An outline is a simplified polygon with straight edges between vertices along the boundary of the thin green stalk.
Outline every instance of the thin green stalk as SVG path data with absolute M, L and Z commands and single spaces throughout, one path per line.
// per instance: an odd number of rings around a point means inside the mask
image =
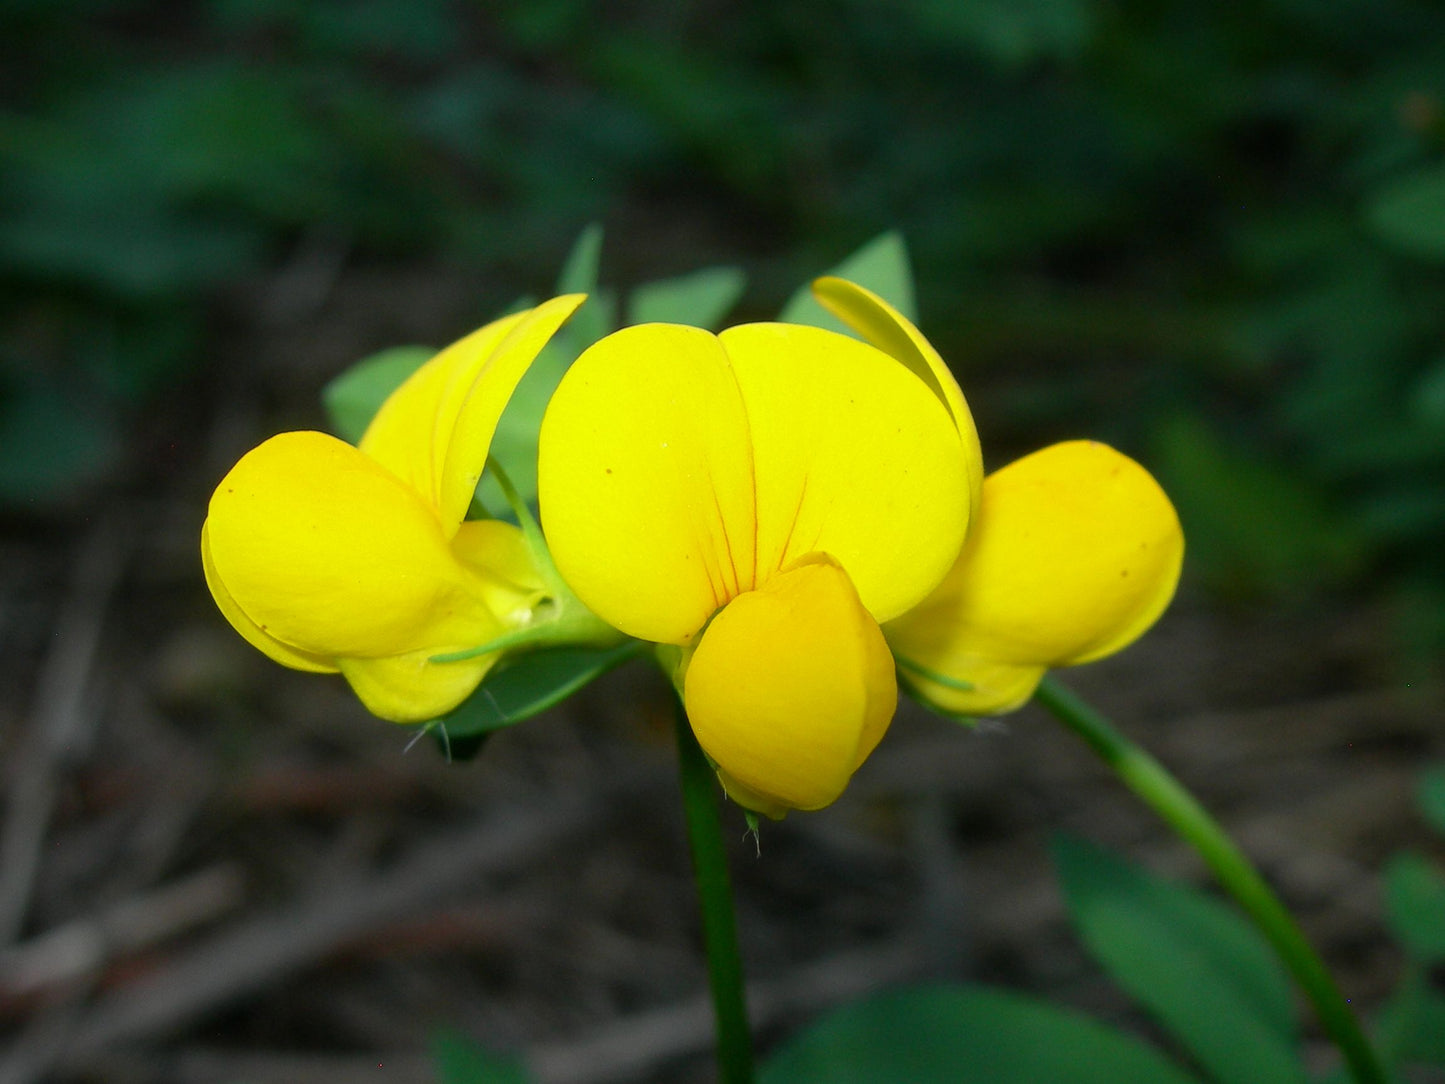
M 720 1084 L 752 1084 L 753 1061 L 732 895 L 715 794 L 716 776 L 697 742 L 680 700 L 676 700 L 675 726 L 683 800 L 701 916 L 704 945 L 715 1013 Z
M 1342 1053 L 1356 1084 L 1385 1084 L 1388 1079 L 1377 1054 L 1324 965 L 1288 911 L 1241 850 L 1185 787 L 1146 751 L 1119 733 L 1101 714 L 1071 692 L 1046 677 L 1034 698 L 1085 742 L 1118 775 L 1123 782 L 1199 852 L 1224 887 L 1252 919 L 1273 946 L 1315 1008 L 1322 1025 Z

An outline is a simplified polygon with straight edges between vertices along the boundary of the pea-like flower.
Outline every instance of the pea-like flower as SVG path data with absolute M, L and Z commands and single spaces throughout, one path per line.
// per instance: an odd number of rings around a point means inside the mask
M 1095 661 L 1128 646 L 1153 624 L 1173 597 L 1183 558 L 1183 534 L 1172 503 L 1148 472 L 1136 462 L 1105 445 L 1085 440 L 1047 446 L 987 476 L 969 539 L 945 579 L 925 601 L 885 628 L 905 682 L 917 697 L 951 714 L 980 715 L 1011 711 L 1027 701 L 1048 669 Z
M 746 324 L 715 335 L 695 328 L 657 324 L 629 327 L 594 344 L 574 363 L 551 400 L 540 434 L 539 481 L 543 524 L 555 565 L 574 592 L 598 616 L 631 636 L 675 648 L 677 681 L 695 734 L 733 799 L 767 815 L 825 806 L 836 798 L 885 732 L 897 706 L 896 671 L 879 623 L 900 617 L 927 597 L 953 565 L 964 539 L 981 470 L 977 438 L 969 411 L 949 371 L 914 328 L 871 294 L 841 280 L 819 280 L 819 299 L 843 309 L 878 346 L 818 328 L 779 324 Z
M 967 541 L 944 579 L 923 602 L 885 625 L 884 631 L 907 689 L 922 701 L 951 715 L 1003 714 L 1027 702 L 1048 669 L 1092 662 L 1123 649 L 1150 628 L 1172 599 L 1182 566 L 1183 536 L 1178 517 L 1165 492 L 1141 465 L 1103 444 L 1071 440 L 1050 446 L 980 479 L 973 474 L 973 513 Z M 921 372 L 948 373 L 942 361 L 911 324 L 880 298 L 838 279 L 822 279 L 813 286 L 818 300 L 868 340 Z M 957 396 L 956 417 L 967 412 L 955 382 L 942 378 L 937 386 L 946 397 Z M 968 459 L 971 470 L 980 463 L 976 451 Z
M 271 438 L 244 456 L 215 489 L 200 540 L 206 580 L 221 611 L 242 636 L 275 661 L 300 670 L 341 673 L 373 714 L 395 721 L 423 721 L 447 713 L 472 692 L 498 658 L 496 651 L 443 662 L 433 656 L 465 653 L 527 624 L 546 588 L 520 530 L 501 521 L 465 519 L 500 416 L 516 385 L 545 344 L 584 299 L 572 294 L 494 322 L 449 347 L 421 367 L 387 399 L 356 447 L 320 432 L 288 432 Z

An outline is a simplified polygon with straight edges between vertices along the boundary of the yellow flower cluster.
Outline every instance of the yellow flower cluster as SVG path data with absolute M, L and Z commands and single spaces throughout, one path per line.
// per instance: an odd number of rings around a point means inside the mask
M 875 294 L 841 279 L 819 279 L 814 296 L 862 338 L 794 324 L 751 324 L 713 333 L 661 323 L 626 328 L 595 343 L 569 368 L 542 421 L 538 469 L 541 514 L 551 560 L 574 596 L 621 633 L 660 645 L 699 741 L 728 793 L 743 806 L 773 816 L 832 803 L 884 734 L 896 710 L 898 682 L 933 707 L 958 716 L 1008 712 L 1027 700 L 1048 668 L 1087 662 L 1126 647 L 1156 619 L 1173 595 L 1182 559 L 1182 533 L 1171 503 L 1143 467 L 1104 445 L 1079 440 L 1047 447 L 984 478 L 977 434 L 963 395 L 946 365 L 912 324 Z M 221 609 L 241 633 L 278 662 L 307 670 L 340 670 L 373 713 L 404 722 L 448 712 L 482 680 L 499 653 L 467 651 L 534 623 L 546 583 L 515 527 L 464 518 L 498 418 L 520 375 L 581 299 L 568 296 L 491 325 L 441 353 L 391 396 L 357 448 L 316 433 L 282 434 L 249 453 L 217 488 L 201 541 L 208 581 Z

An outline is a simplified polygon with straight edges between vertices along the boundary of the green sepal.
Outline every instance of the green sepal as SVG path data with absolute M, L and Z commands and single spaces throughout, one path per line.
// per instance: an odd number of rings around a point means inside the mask
M 533 651 L 506 658 L 492 671 L 474 693 L 448 716 L 425 725 L 443 729 L 451 742 L 487 734 L 519 723 L 561 702 L 600 676 L 640 653 L 646 647 L 640 641 L 628 640 L 620 644 L 602 648 L 570 646 Z

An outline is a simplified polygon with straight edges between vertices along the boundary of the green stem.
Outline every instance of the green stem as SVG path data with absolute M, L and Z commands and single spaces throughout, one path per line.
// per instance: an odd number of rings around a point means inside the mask
M 1070 691 L 1046 678 L 1034 698 L 1084 741 L 1119 776 L 1122 781 L 1197 850 L 1225 888 L 1252 919 L 1277 952 L 1315 1008 L 1324 1028 L 1339 1048 L 1357 1084 L 1385 1084 L 1387 1076 L 1376 1053 L 1337 986 L 1293 918 L 1241 850 L 1185 787 L 1148 753 L 1118 732 L 1102 715 Z
M 701 913 L 702 929 L 717 1028 L 717 1054 L 720 1084 L 751 1084 L 753 1077 L 752 1047 L 744 996 L 742 969 L 738 948 L 732 895 L 715 794 L 716 777 L 694 736 L 681 701 L 677 700 L 675 725 L 684 808 Z

